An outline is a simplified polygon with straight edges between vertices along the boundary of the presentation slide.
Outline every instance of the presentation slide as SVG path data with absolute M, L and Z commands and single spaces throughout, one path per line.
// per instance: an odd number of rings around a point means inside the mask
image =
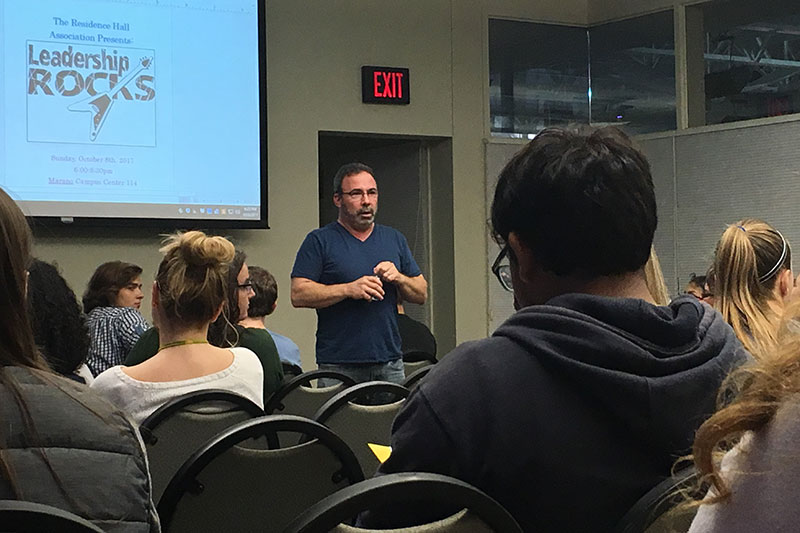
M 0 184 L 30 216 L 60 217 L 66 221 L 79 217 L 256 221 L 262 218 L 262 131 L 259 53 L 265 53 L 259 40 L 259 10 L 255 0 L 0 0 Z

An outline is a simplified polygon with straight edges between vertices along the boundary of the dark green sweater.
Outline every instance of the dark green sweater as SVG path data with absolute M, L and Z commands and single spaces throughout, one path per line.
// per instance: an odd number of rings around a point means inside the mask
M 276 346 L 270 334 L 264 329 L 237 327 L 239 334 L 239 342 L 236 346 L 248 348 L 256 354 L 262 365 L 264 376 L 264 403 L 281 385 L 284 377 Z M 144 332 L 129 353 L 124 362 L 124 366 L 132 366 L 142 363 L 157 353 L 159 348 L 159 341 L 158 330 L 154 327 Z

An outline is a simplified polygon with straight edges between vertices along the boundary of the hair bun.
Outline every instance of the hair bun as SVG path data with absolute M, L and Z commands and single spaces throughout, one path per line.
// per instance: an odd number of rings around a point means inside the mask
M 235 249 L 232 243 L 223 237 L 215 236 L 209 236 L 200 231 L 191 231 L 184 233 L 178 233 L 169 237 L 160 251 L 166 254 L 175 253 L 181 257 L 186 264 L 196 266 L 210 266 L 229 262 L 234 258 Z

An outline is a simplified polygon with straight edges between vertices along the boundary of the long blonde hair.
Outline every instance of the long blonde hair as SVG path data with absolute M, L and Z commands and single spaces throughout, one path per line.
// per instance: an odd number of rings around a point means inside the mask
M 650 256 L 644 267 L 644 272 L 646 285 L 651 295 L 656 303 L 661 306 L 669 305 L 670 301 L 669 293 L 655 248 L 651 246 Z
M 709 482 L 715 491 L 700 503 L 714 503 L 728 499 L 731 493 L 730 489 L 720 473 L 720 461 L 723 453 L 732 447 L 746 431 L 756 431 L 767 425 L 774 417 L 779 407 L 786 401 L 795 401 L 800 388 L 800 303 L 796 302 L 790 306 L 785 314 L 787 318 L 778 329 L 777 342 L 763 358 L 755 364 L 743 367 L 733 372 L 722 386 L 721 391 L 737 391 L 735 399 L 712 416 L 697 431 L 693 448 L 693 459 L 703 482 Z
M 739 339 L 750 353 L 759 358 L 776 345 L 779 315 L 771 306 L 775 299 L 774 291 L 776 280 L 784 269 L 791 269 L 791 251 L 788 243 L 780 232 L 765 222 L 757 219 L 744 219 L 728 227 L 723 233 L 717 245 L 712 270 L 712 291 L 715 297 L 715 305 L 727 323 L 731 325 Z

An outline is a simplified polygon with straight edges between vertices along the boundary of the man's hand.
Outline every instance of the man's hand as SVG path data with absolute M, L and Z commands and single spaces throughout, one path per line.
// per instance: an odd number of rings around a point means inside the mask
M 374 300 L 372 299 L 383 300 L 384 294 L 383 283 L 379 277 L 367 275 L 357 279 L 348 284 L 349 292 L 349 297 L 353 299 Z
M 373 268 L 376 276 L 380 277 L 381 280 L 391 283 L 396 283 L 400 280 L 402 275 L 391 261 L 383 261 Z

